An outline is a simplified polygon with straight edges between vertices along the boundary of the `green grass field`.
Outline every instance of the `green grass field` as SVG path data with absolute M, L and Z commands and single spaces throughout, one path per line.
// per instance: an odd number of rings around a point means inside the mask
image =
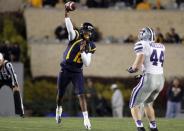
M 5 118 L 7 117 L 1 117 L 0 120 L 0 131 L 86 131 L 86 130 L 83 126 L 83 119 L 81 118 L 65 118 L 62 120 L 62 124 L 56 124 L 54 118 L 43 117 L 37 118 L 39 117 L 29 117 L 25 118 L 13 117 Z M 134 125 L 134 123 L 131 118 L 116 119 L 114 118 L 91 118 L 92 127 L 92 131 L 136 131 L 136 129 Z M 184 119 L 161 119 L 161 118 L 157 120 L 158 122 L 159 131 L 184 131 Z M 144 119 L 145 126 L 147 130 L 148 125 Z

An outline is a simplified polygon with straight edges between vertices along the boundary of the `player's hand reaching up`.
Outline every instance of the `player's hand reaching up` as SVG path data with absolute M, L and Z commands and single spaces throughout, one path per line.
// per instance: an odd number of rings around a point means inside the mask
M 65 10 L 66 12 L 73 11 L 76 9 L 76 5 L 75 2 L 71 1 L 68 1 L 65 5 Z
M 68 1 L 65 5 L 65 17 L 68 17 L 68 13 L 71 11 L 74 11 L 76 8 L 76 3 L 72 1 Z

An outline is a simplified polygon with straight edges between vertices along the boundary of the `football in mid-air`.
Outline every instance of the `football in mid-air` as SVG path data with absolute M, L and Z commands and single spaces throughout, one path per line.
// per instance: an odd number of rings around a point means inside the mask
M 65 5 L 65 9 L 68 11 L 74 11 L 76 9 L 76 5 L 75 2 L 71 1 L 67 2 Z

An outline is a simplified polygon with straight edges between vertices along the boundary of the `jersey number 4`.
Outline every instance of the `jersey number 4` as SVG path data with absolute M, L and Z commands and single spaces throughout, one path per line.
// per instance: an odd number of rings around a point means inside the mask
M 154 66 L 157 66 L 159 61 L 161 64 L 161 66 L 163 66 L 164 58 L 164 52 L 162 51 L 161 50 L 160 55 L 159 57 L 156 49 L 154 49 L 150 57 L 150 60 Z

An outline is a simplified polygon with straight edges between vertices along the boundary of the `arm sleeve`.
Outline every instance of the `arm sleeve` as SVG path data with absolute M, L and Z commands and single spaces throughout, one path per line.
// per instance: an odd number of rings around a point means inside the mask
M 66 17 L 68 18 L 65 18 L 65 22 L 68 33 L 68 37 L 69 41 L 71 41 L 75 39 L 76 35 L 76 33 L 74 29 L 73 28 L 72 22 L 71 22 L 70 18 Z
M 134 52 L 136 53 L 136 57 L 132 66 L 133 69 L 139 70 L 143 67 L 142 66 L 144 59 L 145 50 L 144 43 L 143 43 L 139 41 L 140 42 L 135 43 L 134 48 Z
M 136 54 L 140 53 L 144 53 L 144 47 L 142 43 L 139 42 L 134 45 L 134 50 Z
M 82 52 L 81 55 L 81 56 L 83 63 L 86 67 L 90 65 L 91 61 L 91 55 L 93 54 L 89 53 Z
M 18 82 L 17 77 L 14 71 L 12 64 L 9 62 L 7 64 L 6 62 L 6 67 L 10 75 L 12 82 L 12 86 L 18 86 Z

